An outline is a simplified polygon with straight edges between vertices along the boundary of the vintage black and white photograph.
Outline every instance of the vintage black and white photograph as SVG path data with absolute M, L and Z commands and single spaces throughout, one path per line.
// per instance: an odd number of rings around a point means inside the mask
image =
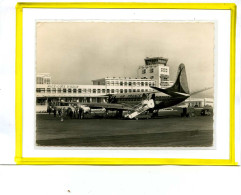
M 214 70 L 215 24 L 211 22 L 150 22 L 140 21 L 136 22 L 88 21 L 36 21 L 36 146 L 75 147 L 171 147 L 177 148 L 184 147 L 214 147 Z

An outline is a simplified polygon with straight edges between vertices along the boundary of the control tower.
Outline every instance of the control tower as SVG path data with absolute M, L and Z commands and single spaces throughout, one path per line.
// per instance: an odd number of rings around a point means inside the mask
M 169 75 L 169 66 L 167 66 L 167 62 L 168 60 L 167 58 L 159 57 L 152 57 L 150 58 L 148 57 L 144 59 L 145 63 L 145 65 L 139 66 L 138 71 L 138 76 L 139 78 L 152 79 L 156 81 L 156 87 L 165 88 L 169 87 L 170 86 Z

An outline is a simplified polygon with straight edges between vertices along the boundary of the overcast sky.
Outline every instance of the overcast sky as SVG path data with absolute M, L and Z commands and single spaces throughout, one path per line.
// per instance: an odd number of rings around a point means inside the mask
M 50 73 L 52 76 L 52 82 L 60 84 L 92 84 L 91 80 L 107 77 L 137 77 L 137 66 L 144 65 L 144 57 L 163 57 L 168 58 L 168 64 L 170 68 L 170 79 L 175 81 L 178 64 L 185 63 L 190 90 L 193 91 L 213 86 L 214 58 L 214 23 L 186 23 L 168 22 L 164 23 L 154 22 L 59 22 L 38 22 L 37 26 L 36 63 L 37 61 L 36 73 Z M 213 90 L 208 90 L 204 95 L 212 98 Z

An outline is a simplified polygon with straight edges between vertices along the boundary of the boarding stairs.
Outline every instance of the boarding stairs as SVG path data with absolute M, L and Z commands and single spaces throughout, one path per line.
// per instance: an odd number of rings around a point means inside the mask
M 154 108 L 154 103 L 153 99 L 149 99 L 151 100 L 143 100 L 141 104 L 136 105 L 133 110 L 133 111 L 125 115 L 125 119 L 126 118 L 132 119 L 136 117 L 142 113 L 148 110 L 149 109 Z

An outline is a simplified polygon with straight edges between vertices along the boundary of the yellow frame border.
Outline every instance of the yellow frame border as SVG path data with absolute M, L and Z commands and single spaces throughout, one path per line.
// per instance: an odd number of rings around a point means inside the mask
M 18 3 L 16 6 L 16 60 L 15 87 L 16 85 L 15 94 L 15 115 L 16 137 L 16 147 L 15 162 L 18 164 L 67 164 L 98 165 L 235 165 L 239 164 L 235 160 L 235 51 L 236 29 L 236 5 L 233 3 L 106 3 L 40 3 L 29 3 Z M 230 49 L 230 134 L 229 159 L 194 159 L 160 158 L 47 158 L 43 157 L 29 158 L 22 157 L 22 82 L 22 20 L 23 8 L 55 8 L 60 9 L 69 8 L 92 9 L 96 8 L 101 9 L 105 8 L 110 9 L 177 9 L 198 9 L 231 10 L 231 20 Z

